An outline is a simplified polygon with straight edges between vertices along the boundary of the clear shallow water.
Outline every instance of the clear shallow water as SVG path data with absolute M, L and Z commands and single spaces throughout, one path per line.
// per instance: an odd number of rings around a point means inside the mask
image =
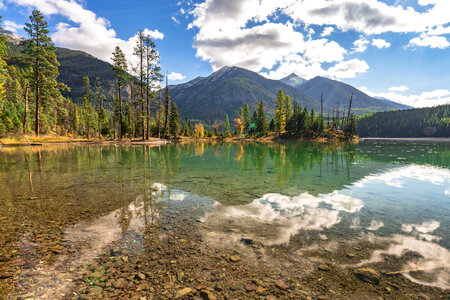
M 1 295 L 33 297 L 122 296 L 152 296 L 159 298 L 174 296 L 181 288 L 193 288 L 189 295 L 197 295 L 202 288 L 196 288 L 199 279 L 218 296 L 260 296 L 273 295 L 280 297 L 323 295 L 349 297 L 366 293 L 368 297 L 387 293 L 388 283 L 397 281 L 397 288 L 392 286 L 387 298 L 423 292 L 435 297 L 448 297 L 450 253 L 450 143 L 367 141 L 356 145 L 341 144 L 291 143 L 260 144 L 250 143 L 168 145 L 159 147 L 139 146 L 56 146 L 37 148 L 5 148 L 0 153 L 0 275 Z M 382 277 L 381 283 L 375 286 L 358 281 L 350 271 L 363 266 L 373 267 L 379 273 L 415 269 L 422 270 L 393 277 Z M 333 269 L 324 276 L 316 267 L 325 263 Z M 276 280 L 282 280 L 289 288 L 277 288 Z M 239 287 L 235 289 L 227 286 L 231 277 Z M 122 277 L 127 284 L 125 289 L 119 282 Z M 264 288 L 265 292 L 257 293 L 256 286 Z M 247 284 L 256 285 L 254 289 L 246 289 Z M 258 284 L 253 282 L 255 276 L 260 277 Z M 230 259 L 237 255 L 239 260 Z

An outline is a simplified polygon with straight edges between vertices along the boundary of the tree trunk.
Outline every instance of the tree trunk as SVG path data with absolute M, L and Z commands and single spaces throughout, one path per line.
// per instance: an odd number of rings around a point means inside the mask
M 141 108 L 142 118 L 141 122 L 142 126 L 142 140 L 145 140 L 145 128 L 144 109 L 144 85 L 143 81 L 144 73 L 144 56 L 143 58 L 144 52 L 143 41 L 141 38 L 140 64 L 140 84 L 141 104 Z
M 39 126 L 39 111 L 40 93 L 39 86 L 40 82 L 39 77 L 39 61 L 37 57 L 36 59 L 36 68 L 35 72 L 36 90 L 36 96 L 35 94 L 36 100 L 35 119 L 35 132 L 36 136 L 39 136 L 40 129 Z
M 27 82 L 25 93 L 25 106 L 24 115 L 23 130 L 23 134 L 27 133 L 26 132 L 27 126 L 27 122 L 28 104 L 29 88 L 29 84 Z
M 123 86 L 119 85 L 119 138 L 122 139 L 122 97 L 121 93 L 122 87 Z

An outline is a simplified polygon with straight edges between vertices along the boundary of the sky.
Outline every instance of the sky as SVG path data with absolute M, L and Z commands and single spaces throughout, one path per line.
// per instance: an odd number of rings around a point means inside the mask
M 3 17 L 2 26 L 18 35 L 27 36 L 22 29 L 33 9 L 38 9 L 45 15 L 53 41 L 57 46 L 84 51 L 108 62 L 116 45 L 121 47 L 129 61 L 133 62 L 133 47 L 136 41 L 136 34 L 139 29 L 152 36 L 160 53 L 162 70 L 169 75 L 170 84 L 182 83 L 200 76 L 206 76 L 224 66 L 237 66 L 246 68 L 272 79 L 280 79 L 292 73 L 307 79 L 324 76 L 350 84 L 373 96 L 382 97 L 416 107 L 431 106 L 450 102 L 450 0 L 209 0 L 0 0 L 0 13 Z

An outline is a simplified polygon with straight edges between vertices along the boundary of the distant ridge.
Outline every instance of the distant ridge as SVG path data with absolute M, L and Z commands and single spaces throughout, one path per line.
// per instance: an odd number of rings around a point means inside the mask
M 313 108 L 317 111 L 320 107 L 320 103 L 315 99 L 309 96 L 293 87 L 278 80 L 274 80 L 268 79 L 254 72 L 238 67 L 224 67 L 219 70 L 206 77 L 199 77 L 186 83 L 170 86 L 172 99 L 178 106 L 182 115 L 189 118 L 202 120 L 211 123 L 218 119 L 224 120 L 226 114 L 229 114 L 230 119 L 236 117 L 241 106 L 242 108 L 246 102 L 249 105 L 251 110 L 255 109 L 258 102 L 262 100 L 269 116 L 273 115 L 274 106 L 276 95 L 281 88 L 285 94 L 290 95 L 292 102 L 296 102 L 309 109 Z

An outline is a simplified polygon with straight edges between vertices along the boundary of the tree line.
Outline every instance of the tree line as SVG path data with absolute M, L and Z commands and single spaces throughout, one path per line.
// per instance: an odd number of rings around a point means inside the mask
M 83 77 L 84 90 L 81 103 L 77 104 L 63 96 L 61 92 L 70 90 L 64 83 L 58 82 L 59 63 L 55 53 L 56 49 L 49 35 L 48 25 L 41 11 L 34 10 L 24 28 L 29 37 L 20 43 L 21 54 L 13 59 L 19 63 L 8 65 L 5 60 L 8 54 L 5 36 L 0 36 L 0 136 L 27 134 L 52 134 L 75 137 L 83 136 L 89 139 L 95 136 L 99 138 L 138 138 L 145 140 L 151 137 L 165 138 L 190 137 L 261 137 L 273 134 L 284 137 L 301 137 L 312 138 L 328 136 L 351 137 L 356 130 L 356 123 L 351 111 L 351 99 L 347 118 L 336 118 L 324 120 L 322 110 L 319 115 L 312 109 L 302 108 L 298 103 L 292 103 L 289 97 L 280 90 L 275 100 L 275 117 L 268 122 L 263 102 L 259 102 L 251 114 L 250 108 L 246 103 L 240 110 L 232 128 L 227 114 L 224 121 L 217 120 L 212 127 L 186 119 L 181 127 L 181 118 L 176 104 L 172 102 L 167 79 L 164 90 L 159 86 L 163 78 L 159 61 L 160 57 L 155 44 L 150 36 L 139 30 L 133 53 L 136 63 L 128 62 L 121 48 L 116 46 L 111 58 L 112 64 L 111 68 L 115 75 L 115 83 L 106 88 L 99 78 Z M 112 111 L 105 108 L 105 102 L 113 102 Z
M 450 104 L 445 105 L 416 109 L 402 110 L 386 112 L 380 112 L 363 116 L 357 118 L 358 130 L 358 134 L 363 137 L 450 137 Z
M 8 65 L 5 59 L 8 55 L 7 37 L 0 35 L 0 136 L 26 134 L 55 134 L 65 136 L 83 136 L 90 138 L 97 134 L 99 138 L 122 138 L 126 137 L 147 139 L 151 136 L 166 137 L 177 136 L 180 132 L 180 116 L 175 103 L 171 103 L 168 84 L 163 92 L 159 84 L 163 77 L 160 72 L 159 57 L 155 44 L 149 35 L 145 35 L 141 29 L 138 33 L 133 55 L 137 58 L 135 65 L 128 63 L 123 52 L 118 45 L 112 54 L 112 68 L 116 78 L 116 83 L 106 88 L 99 78 L 95 78 L 92 86 L 89 76 L 83 78 L 84 87 L 83 98 L 80 105 L 62 96 L 61 92 L 70 90 L 67 86 L 57 80 L 59 73 L 59 63 L 55 53 L 56 49 L 49 35 L 48 25 L 41 11 L 34 10 L 24 28 L 28 37 L 20 43 L 21 54 L 10 58 L 17 63 Z M 112 111 L 106 110 L 104 105 L 107 100 L 113 103 Z M 153 108 L 155 115 L 150 115 Z
M 292 103 L 289 94 L 285 96 L 283 90 L 279 90 L 275 102 L 275 111 L 274 115 L 269 124 L 266 115 L 263 103 L 260 101 L 251 115 L 248 103 L 244 107 L 239 109 L 238 117 L 234 119 L 235 125 L 234 135 L 245 137 L 260 137 L 272 135 L 283 137 L 315 138 L 322 137 L 352 138 L 356 130 L 356 120 L 351 111 L 351 97 L 347 117 L 334 116 L 325 120 L 322 111 L 318 114 L 312 109 L 303 108 L 296 102 Z M 232 134 L 229 128 L 229 119 L 226 115 L 224 135 L 231 136 Z

